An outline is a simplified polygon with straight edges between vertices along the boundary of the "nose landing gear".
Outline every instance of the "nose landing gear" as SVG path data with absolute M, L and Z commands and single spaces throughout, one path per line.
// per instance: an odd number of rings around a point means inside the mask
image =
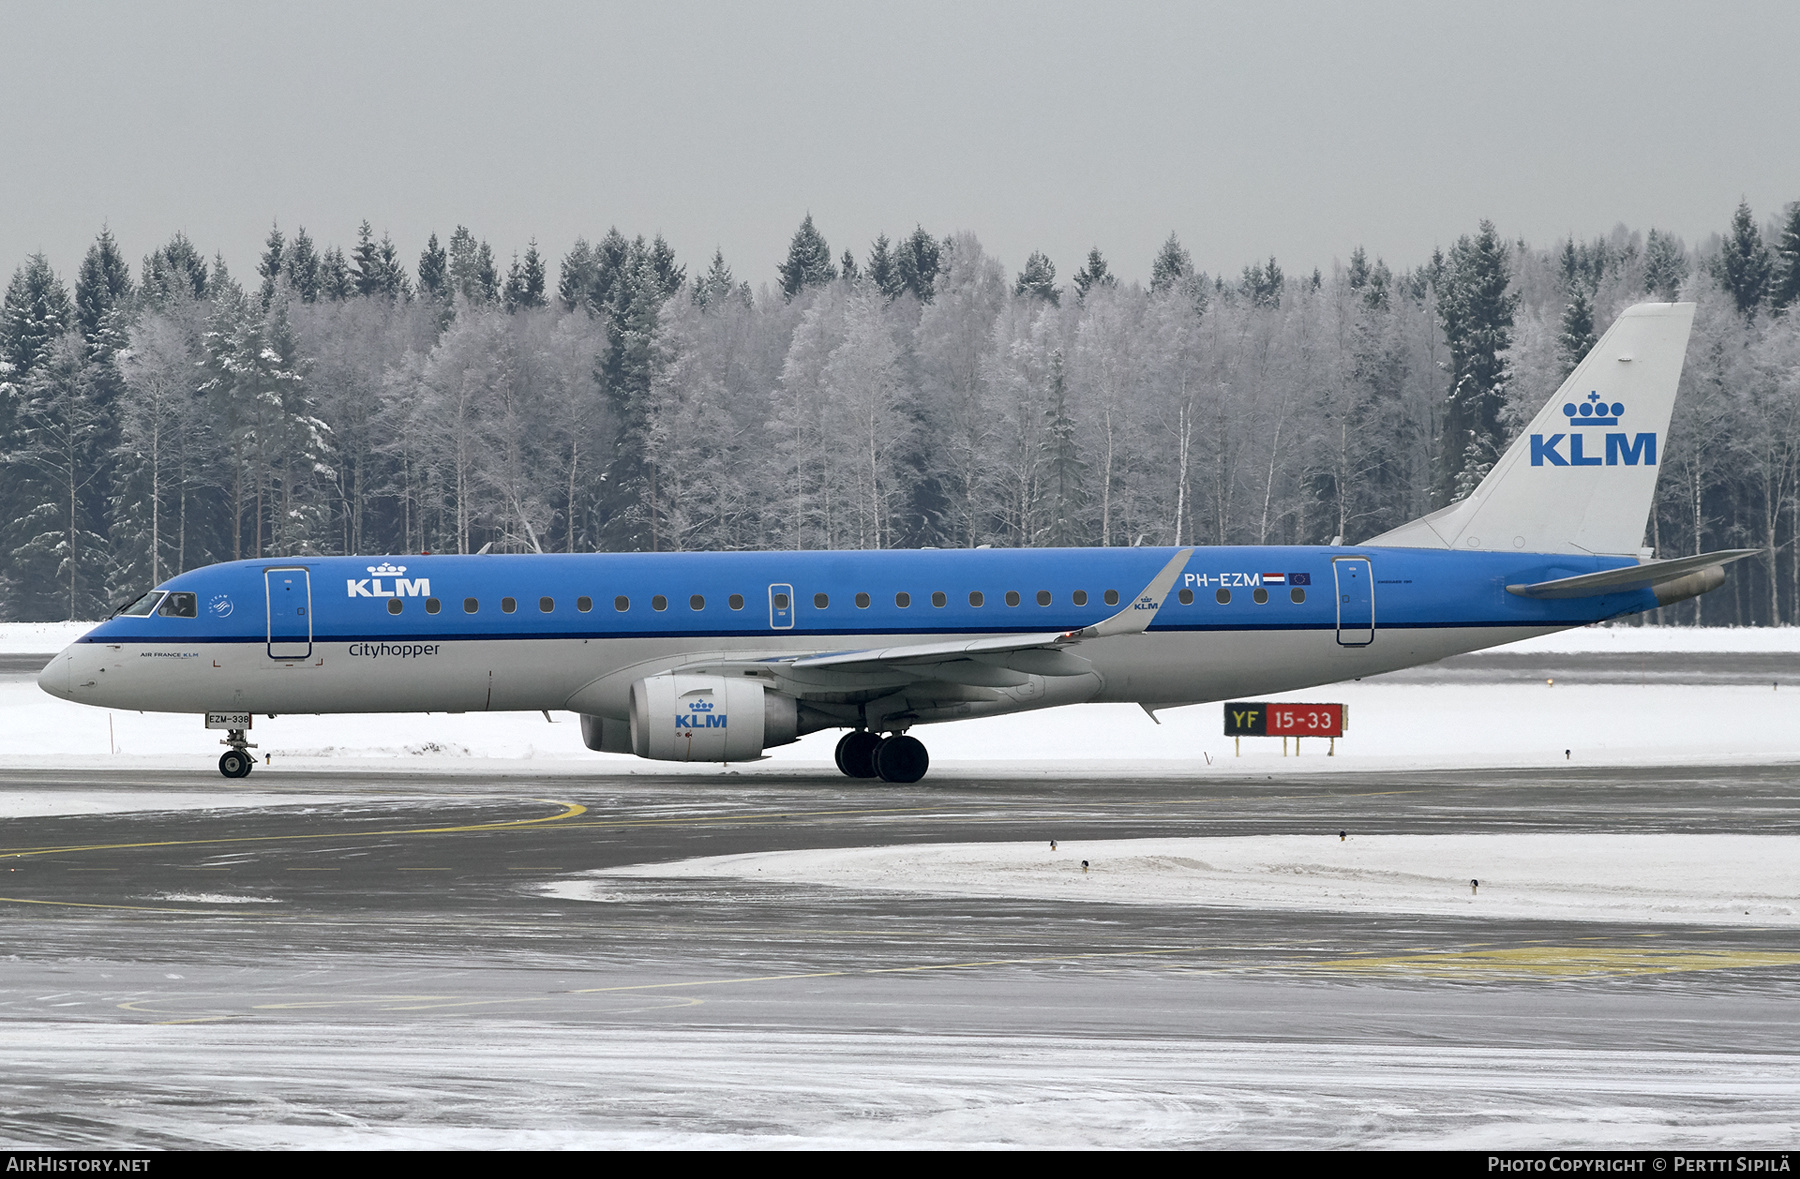
M 229 779 L 240 779 L 249 776 L 255 760 L 247 751 L 257 746 L 247 742 L 244 729 L 230 729 L 226 738 L 220 743 L 231 747 L 219 758 L 219 769 L 222 775 Z
M 879 778 L 886 782 L 902 784 L 920 781 L 929 767 L 929 755 L 923 744 L 916 739 L 903 734 L 892 735 L 884 739 L 866 730 L 854 730 L 841 738 L 836 750 L 836 761 L 839 769 L 848 776 L 859 778 Z

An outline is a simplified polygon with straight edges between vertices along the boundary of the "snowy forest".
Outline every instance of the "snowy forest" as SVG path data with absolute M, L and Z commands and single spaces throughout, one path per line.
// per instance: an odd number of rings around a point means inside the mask
M 237 277 L 179 233 L 134 265 L 103 230 L 70 283 L 40 254 L 16 267 L 0 310 L 0 618 L 94 618 L 175 572 L 229 559 L 368 553 L 1304 543 L 1357 542 L 1466 494 L 1621 309 L 1642 299 L 1695 299 L 1699 308 L 1647 543 L 1665 557 L 1736 546 L 1763 548 L 1712 595 L 1659 612 L 1666 623 L 1781 625 L 1800 618 L 1800 202 L 1765 222 L 1744 206 L 1704 243 L 1620 226 L 1604 237 L 1533 246 L 1487 223 L 1407 269 L 1354 249 L 1328 272 L 1288 273 L 1273 256 L 1227 276 L 1199 273 L 1173 234 L 1153 257 L 1149 284 L 1119 281 L 1097 247 L 1066 278 L 1039 252 L 1013 272 L 967 232 L 939 237 L 921 228 L 836 253 L 807 216 L 770 282 L 754 289 L 720 257 L 682 262 L 664 241 L 610 232 L 548 261 L 533 242 L 507 266 L 465 227 L 429 242 L 413 267 L 365 222 L 354 245 L 322 247 L 303 228 L 271 230 L 254 276 Z

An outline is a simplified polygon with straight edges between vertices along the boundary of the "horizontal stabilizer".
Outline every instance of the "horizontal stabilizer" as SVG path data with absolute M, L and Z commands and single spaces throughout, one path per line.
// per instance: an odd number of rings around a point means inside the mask
M 1729 550 L 1659 561 L 1531 584 L 1507 585 L 1507 592 L 1532 599 L 1568 599 L 1602 595 L 1632 589 L 1650 587 L 1710 568 L 1718 568 L 1764 551 L 1760 549 Z

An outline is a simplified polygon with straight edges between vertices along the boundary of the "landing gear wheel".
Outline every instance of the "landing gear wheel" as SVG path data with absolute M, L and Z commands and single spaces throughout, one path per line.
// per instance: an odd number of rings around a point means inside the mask
M 253 765 L 253 760 L 249 754 L 241 750 L 231 749 L 222 754 L 219 760 L 219 770 L 224 777 L 231 779 L 239 779 L 247 777 L 250 773 Z
M 838 742 L 835 754 L 836 763 L 841 772 L 851 777 L 867 779 L 876 777 L 877 773 L 873 758 L 881 740 L 877 735 L 865 730 L 856 730 L 848 733 Z
M 920 741 L 905 735 L 895 735 L 881 742 L 874 754 L 874 767 L 880 779 L 892 783 L 910 783 L 919 781 L 926 773 L 929 763 L 929 753 Z

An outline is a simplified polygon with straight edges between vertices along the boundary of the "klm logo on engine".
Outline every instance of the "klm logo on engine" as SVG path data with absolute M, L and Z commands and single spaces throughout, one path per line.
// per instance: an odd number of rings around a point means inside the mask
M 709 700 L 701 699 L 688 702 L 686 713 L 678 713 L 675 717 L 675 729 L 727 728 L 727 714 L 714 711 L 715 705 Z
M 358 597 L 387 598 L 412 596 L 429 597 L 431 593 L 429 578 L 407 579 L 399 575 L 406 573 L 406 567 L 384 562 L 377 566 L 366 567 L 373 577 L 368 579 L 347 579 L 347 596 L 353 598 Z M 387 590 L 383 585 L 383 578 L 391 579 L 393 588 Z
M 1576 432 L 1575 427 L 1617 425 L 1626 410 L 1622 402 L 1605 403 L 1594 390 L 1581 404 L 1567 403 L 1562 408 L 1571 428 L 1569 434 L 1531 434 L 1531 465 L 1536 466 L 1618 466 L 1655 466 L 1657 461 L 1655 432 L 1642 432 L 1632 435 L 1622 432 L 1604 433 L 1604 454 L 1588 454 L 1585 449 L 1595 436 Z M 1566 442 L 1566 454 L 1558 448 Z

